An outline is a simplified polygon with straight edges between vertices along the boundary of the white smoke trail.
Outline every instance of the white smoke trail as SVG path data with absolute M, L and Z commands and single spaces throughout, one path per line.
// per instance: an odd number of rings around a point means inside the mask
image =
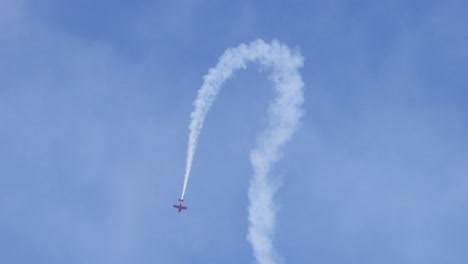
M 181 199 L 183 199 L 185 194 L 198 138 L 206 115 L 217 95 L 224 81 L 231 77 L 234 71 L 240 68 L 246 68 L 246 62 L 253 61 L 258 61 L 261 65 L 273 69 L 270 78 L 273 82 L 276 93 L 276 97 L 269 107 L 268 114 L 269 125 L 257 140 L 257 145 L 251 152 L 250 159 L 254 170 L 254 174 L 249 187 L 249 229 L 247 238 L 252 245 L 255 257 L 260 264 L 270 264 L 277 263 L 277 257 L 273 247 L 272 239 L 275 223 L 275 209 L 273 205 L 273 198 L 275 189 L 268 177 L 269 170 L 274 162 L 279 159 L 280 147 L 289 140 L 297 128 L 302 114 L 301 106 L 303 102 L 303 83 L 299 71 L 303 64 L 303 58 L 298 52 L 294 53 L 286 46 L 276 41 L 269 44 L 261 40 L 257 40 L 247 45 L 242 44 L 235 48 L 227 49 L 215 67 L 209 70 L 208 74 L 204 76 L 204 82 L 194 103 L 195 108 L 191 115 L 191 119 L 186 168 Z

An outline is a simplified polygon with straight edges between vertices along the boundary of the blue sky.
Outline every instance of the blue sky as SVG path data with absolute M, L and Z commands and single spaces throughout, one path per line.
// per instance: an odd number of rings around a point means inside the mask
M 283 159 L 275 165 L 272 176 L 283 181 L 276 198 L 279 209 L 275 245 L 287 263 L 465 263 L 468 259 L 468 106 L 468 37 L 467 1 L 138 1 L 111 1 L 5 0 L 0 3 L 0 263 L 253 263 L 252 251 L 247 241 L 247 190 L 252 171 L 248 157 L 258 134 L 266 125 L 266 108 L 273 94 L 266 73 L 252 66 L 228 82 L 208 115 L 199 143 L 186 196 L 187 211 L 178 215 L 171 206 L 180 194 L 184 172 L 189 116 L 202 77 L 226 48 L 261 38 L 266 41 L 277 39 L 301 51 L 306 63 L 301 71 L 305 86 L 305 115 L 300 129 L 283 151 Z

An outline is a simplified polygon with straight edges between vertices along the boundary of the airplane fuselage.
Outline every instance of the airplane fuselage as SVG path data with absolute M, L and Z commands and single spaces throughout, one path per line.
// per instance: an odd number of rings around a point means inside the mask
M 177 205 L 173 205 L 173 207 L 175 207 L 178 211 L 179 213 L 183 210 L 187 209 L 187 207 L 182 205 L 183 200 L 184 201 L 183 199 L 179 199 L 179 204 Z

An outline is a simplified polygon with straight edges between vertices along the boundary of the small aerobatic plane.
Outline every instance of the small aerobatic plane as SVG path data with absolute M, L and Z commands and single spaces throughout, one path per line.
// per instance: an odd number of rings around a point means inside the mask
M 178 205 L 173 205 L 173 207 L 175 207 L 178 211 L 179 213 L 183 210 L 187 209 L 187 207 L 182 205 L 182 204 L 184 200 L 182 199 L 178 199 L 179 203 Z

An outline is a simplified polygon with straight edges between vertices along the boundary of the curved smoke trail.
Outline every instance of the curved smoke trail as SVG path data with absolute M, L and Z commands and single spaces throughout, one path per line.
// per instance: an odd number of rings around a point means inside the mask
M 277 262 L 271 237 L 274 231 L 275 219 L 275 209 L 272 202 L 275 189 L 268 179 L 268 174 L 272 165 L 279 157 L 280 147 L 289 140 L 297 128 L 302 114 L 301 106 L 303 102 L 303 83 L 299 71 L 303 64 L 303 57 L 297 52 L 292 52 L 287 46 L 275 41 L 269 44 L 261 40 L 257 40 L 247 45 L 242 44 L 235 48 L 227 49 L 215 67 L 209 70 L 208 74 L 204 76 L 204 82 L 194 103 L 195 108 L 191 115 L 190 131 L 188 144 L 186 168 L 181 199 L 184 197 L 197 144 L 198 138 L 204 122 L 205 117 L 217 95 L 223 83 L 232 76 L 233 72 L 241 68 L 246 68 L 246 62 L 253 61 L 258 61 L 261 65 L 273 69 L 270 78 L 274 84 L 276 97 L 270 105 L 268 111 L 268 128 L 260 135 L 255 148 L 251 151 L 250 160 L 254 170 L 254 174 L 249 186 L 249 229 L 247 238 L 252 245 L 255 257 L 260 264 L 272 264 Z

